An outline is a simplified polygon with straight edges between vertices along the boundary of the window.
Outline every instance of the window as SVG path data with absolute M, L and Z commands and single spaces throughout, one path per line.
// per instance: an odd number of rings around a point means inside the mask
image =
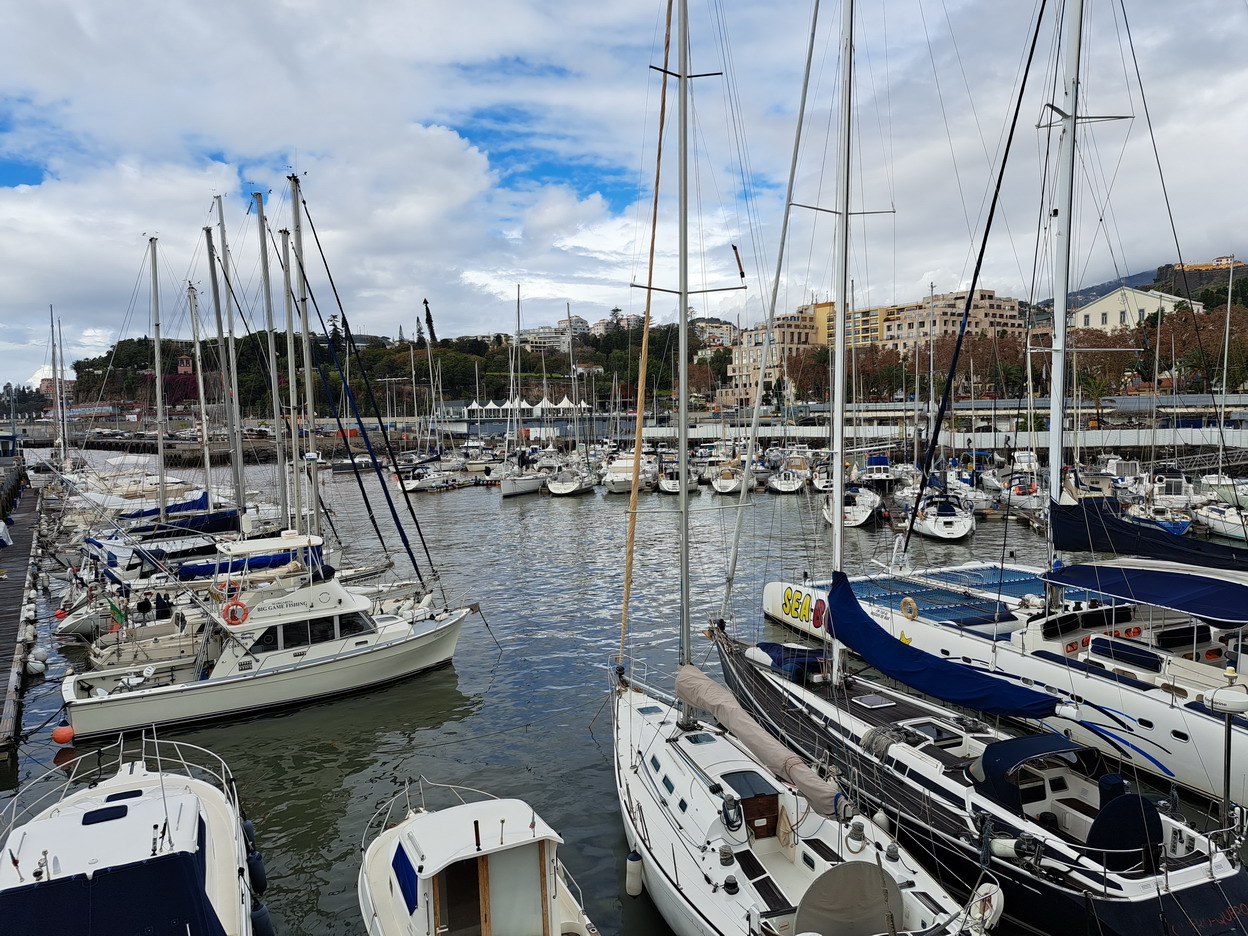
M 1101 325 L 1108 325 L 1108 312 L 1101 312 Z
M 1083 317 L 1083 327 L 1090 327 L 1090 314 L 1085 314 Z
M 1120 310 L 1120 324 L 1125 324 L 1127 320 L 1127 314 L 1125 309 Z
M 277 626 L 273 626 L 266 629 L 253 643 L 249 649 L 249 653 L 256 654 L 271 652 L 278 649 L 278 633 Z
M 335 639 L 334 617 L 324 617 L 312 620 L 309 625 L 311 642 L 313 644 L 317 644 L 331 641 Z
M 345 637 L 360 634 L 371 633 L 374 629 L 373 622 L 358 612 L 352 612 L 339 617 L 339 630 L 340 636 Z
M 284 649 L 306 646 L 310 643 L 309 634 L 309 621 L 295 621 L 282 625 L 282 640 Z
M 722 779 L 742 800 L 757 795 L 775 794 L 779 791 L 760 774 L 752 771 L 741 771 L 723 775 Z

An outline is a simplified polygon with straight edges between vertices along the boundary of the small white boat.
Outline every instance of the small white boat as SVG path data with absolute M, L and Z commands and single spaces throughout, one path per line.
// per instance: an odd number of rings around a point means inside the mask
M 0 862 L 0 913 L 6 933 L 18 936 L 43 933 L 73 936 L 101 933 L 144 933 L 165 936 L 261 936 L 274 933 L 267 910 L 259 900 L 267 884 L 262 858 L 254 843 L 254 828 L 245 819 L 232 774 L 221 758 L 193 745 L 144 738 L 85 754 L 25 785 L 0 814 L 5 861 Z
M 882 507 L 882 499 L 877 492 L 867 487 L 859 485 L 850 485 L 846 487 L 842 511 L 843 524 L 847 527 L 858 527 L 863 526 L 877 518 Z M 831 525 L 836 522 L 833 496 L 829 493 L 824 495 L 821 513 L 825 522 Z
M 920 500 L 914 520 L 914 532 L 933 539 L 954 540 L 966 537 L 975 530 L 975 520 L 973 512 L 958 498 L 947 494 L 930 494 Z
M 580 891 L 557 857 L 556 850 L 563 840 L 527 803 L 517 799 L 498 799 L 475 790 L 432 783 L 422 777 L 419 781 L 419 806 L 411 803 L 412 791 L 407 789 L 374 813 L 361 844 L 363 856 L 358 882 L 359 905 L 369 936 L 434 936 L 445 933 L 539 934 L 543 936 L 593 936 L 598 932 L 583 909 Z M 452 792 L 460 802 L 434 811 L 424 807 L 425 795 L 440 790 Z
M 710 481 L 713 491 L 718 494 L 736 494 L 740 492 L 742 487 L 746 482 L 746 470 L 738 465 L 722 465 L 712 477 Z
M 597 474 L 586 469 L 580 468 L 566 467 L 555 474 L 546 477 L 546 489 L 553 496 L 571 496 L 592 493 L 597 483 Z

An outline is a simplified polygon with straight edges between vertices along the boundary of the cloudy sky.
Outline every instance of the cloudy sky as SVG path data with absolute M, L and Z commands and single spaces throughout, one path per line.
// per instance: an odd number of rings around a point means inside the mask
M 519 285 L 525 325 L 552 324 L 568 309 L 593 323 L 613 309 L 642 312 L 649 208 L 654 173 L 664 9 L 657 0 L 590 3 L 559 0 L 222 0 L 218 2 L 58 0 L 21 4 L 8 0 L 0 40 L 0 382 L 28 380 L 48 363 L 49 306 L 62 323 L 68 360 L 97 355 L 119 338 L 151 334 L 148 237 L 158 236 L 163 328 L 172 337 L 189 337 L 185 284 L 200 288 L 205 321 L 212 317 L 203 227 L 215 221 L 214 196 L 221 194 L 239 298 L 250 322 L 263 323 L 253 191 L 265 192 L 271 230 L 290 224 L 289 173 L 296 172 L 347 316 L 360 334 L 410 335 L 428 297 L 440 337 L 509 331 Z M 909 301 L 968 282 L 1038 7 L 1030 0 L 889 0 L 860 12 L 856 55 L 853 274 L 858 305 Z M 1089 0 L 1085 112 L 1131 119 L 1090 123 L 1081 160 L 1074 284 L 1091 284 L 1172 262 L 1178 249 L 1189 262 L 1246 251 L 1243 170 L 1248 122 L 1248 0 Z M 717 289 L 739 282 L 731 245 L 739 247 L 747 290 L 700 295 L 696 310 L 748 323 L 760 319 L 770 294 L 811 13 L 809 0 L 692 5 L 693 71 L 722 74 L 695 81 L 692 267 L 695 288 Z M 1020 297 L 1050 295 L 1042 205 L 1045 148 L 1055 144 L 1042 107 L 1055 76 L 1051 9 L 1042 26 L 981 285 Z M 795 202 L 832 207 L 839 3 L 822 8 Z M 781 311 L 831 290 L 831 216 L 796 208 L 778 297 Z M 664 201 L 654 284 L 675 287 L 675 221 Z M 308 257 L 313 289 L 324 316 L 335 310 L 320 259 Z M 664 294 L 653 305 L 658 320 L 672 321 L 675 303 Z M 660 192 L 674 191 L 675 166 L 668 160 Z M 664 146 L 676 147 L 672 114 Z

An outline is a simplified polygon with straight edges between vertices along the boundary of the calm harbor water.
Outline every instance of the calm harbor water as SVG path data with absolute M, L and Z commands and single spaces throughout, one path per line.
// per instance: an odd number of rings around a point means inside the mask
M 353 934 L 363 931 L 356 899 L 360 836 L 373 810 L 417 776 L 526 799 L 566 840 L 559 855 L 582 889 L 589 914 L 604 934 L 664 933 L 668 931 L 648 899 L 623 896 L 625 845 L 611 772 L 611 721 L 606 707 L 608 659 L 619 647 L 628 496 L 597 493 L 578 498 L 531 496 L 502 502 L 494 489 L 476 487 L 440 494 L 413 495 L 413 504 L 443 584 L 451 597 L 479 601 L 484 615 L 468 619 L 452 666 L 393 686 L 276 715 L 175 733 L 220 755 L 234 769 L 247 810 L 256 821 L 269 875 L 268 903 L 280 933 Z M 746 510 L 730 618 L 739 634 L 786 640 L 786 634 L 762 625 L 757 610 L 762 583 L 779 575 L 827 574 L 831 539 L 818 517 L 817 497 L 758 494 Z M 675 499 L 649 493 L 640 497 L 628 651 L 652 664 L 655 676 L 673 672 L 676 660 L 677 551 Z M 696 630 L 720 610 L 726 577 L 735 501 L 702 490 L 692 498 L 692 621 Z M 963 544 L 912 543 L 915 565 L 1008 557 L 1039 564 L 1045 552 L 1042 540 L 1020 524 L 990 522 Z M 59 709 L 58 684 L 67 661 L 54 650 L 47 680 L 29 689 L 23 727 L 34 734 L 20 749 L 17 782 L 50 766 L 58 749 L 50 740 L 51 725 L 34 730 Z M 382 556 L 353 478 L 340 476 L 321 485 L 336 529 L 357 562 Z M 847 571 L 867 571 L 890 557 L 894 537 L 887 529 L 847 530 Z M 387 542 L 399 544 L 374 476 L 365 483 Z M 249 468 L 248 486 L 272 484 L 271 467 Z M 398 548 L 391 550 L 400 571 L 411 566 Z M 705 642 L 695 638 L 695 652 L 709 652 Z

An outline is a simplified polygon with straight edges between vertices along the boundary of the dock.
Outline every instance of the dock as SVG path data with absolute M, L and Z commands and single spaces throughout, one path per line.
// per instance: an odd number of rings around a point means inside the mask
M 38 499 L 35 491 L 25 486 L 25 470 L 19 464 L 5 469 L 0 486 L 0 515 L 8 515 L 15 521 L 8 529 L 14 543 L 0 551 L 0 617 L 0 648 L 13 648 L 5 683 L 3 705 L 0 709 L 0 752 L 14 753 L 21 726 L 21 699 L 26 654 L 30 646 L 24 640 L 25 623 L 23 616 L 30 564 L 38 522 Z

